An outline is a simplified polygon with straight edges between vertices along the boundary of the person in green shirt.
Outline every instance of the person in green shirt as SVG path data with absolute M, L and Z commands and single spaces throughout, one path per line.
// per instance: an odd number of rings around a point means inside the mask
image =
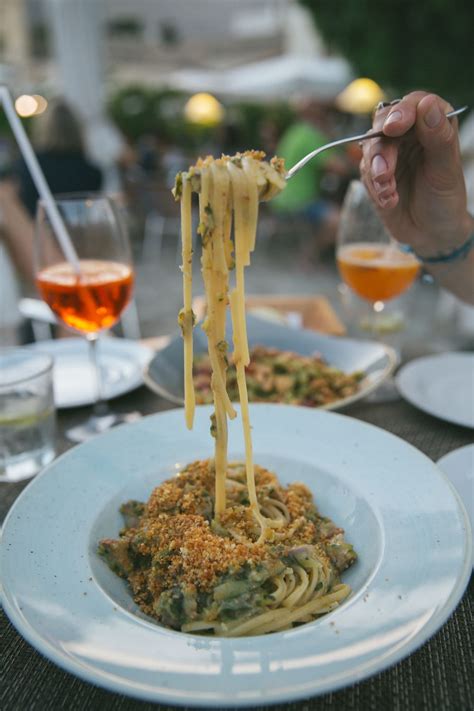
M 272 202 L 272 208 L 276 213 L 289 217 L 294 217 L 308 222 L 314 230 L 316 242 L 312 251 L 317 252 L 334 243 L 339 219 L 339 210 L 336 205 L 322 198 L 320 186 L 324 174 L 329 171 L 340 174 L 347 171 L 342 157 L 329 153 L 323 153 L 312 160 L 289 180 L 285 189 Z M 298 121 L 288 128 L 279 141 L 275 154 L 283 158 L 288 169 L 313 150 L 327 143 L 331 140 L 325 133 L 323 129 L 327 113 L 326 107 L 314 101 L 308 101 L 298 107 Z

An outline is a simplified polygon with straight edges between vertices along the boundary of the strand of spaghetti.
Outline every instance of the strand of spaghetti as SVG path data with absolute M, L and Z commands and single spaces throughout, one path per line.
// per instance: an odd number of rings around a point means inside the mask
M 296 580 L 294 572 L 291 567 L 284 572 L 285 580 L 287 587 L 287 595 L 290 595 L 292 593 L 296 586 Z
M 350 589 L 348 585 L 335 586 L 331 593 L 312 600 L 304 605 L 290 610 L 283 608 L 274 609 L 239 624 L 227 626 L 227 630 L 223 632 L 223 636 L 240 636 L 250 634 L 262 634 L 279 630 L 286 626 L 295 622 L 309 614 L 313 616 L 323 613 L 322 611 L 334 604 L 338 604 L 350 594 Z
M 283 599 L 285 599 L 287 595 L 287 586 L 285 581 L 283 577 L 281 575 L 273 577 L 271 581 L 277 588 L 271 593 L 271 597 L 273 600 L 275 605 L 280 605 Z
M 245 214 L 245 196 L 244 183 L 248 182 L 243 170 L 230 162 L 228 166 L 231 177 L 234 209 L 234 231 L 236 274 L 236 286 L 234 291 L 235 307 L 235 324 L 233 319 L 233 328 L 237 335 L 238 346 L 236 356 L 241 358 L 245 367 L 250 361 L 245 313 L 245 287 L 244 270 L 246 263 L 249 263 L 248 238 L 248 221 Z
M 232 419 L 236 417 L 236 412 L 228 396 L 221 368 L 219 366 L 219 356 L 216 348 L 215 325 L 215 303 L 214 299 L 216 292 L 214 280 L 213 257 L 213 241 L 212 237 L 213 227 L 210 223 L 209 217 L 213 218 L 212 207 L 209 200 L 212 198 L 210 181 L 211 175 L 206 166 L 201 166 L 201 189 L 199 198 L 200 228 L 203 246 L 201 262 L 207 307 L 207 315 L 203 327 L 208 339 L 208 348 L 212 371 L 215 375 L 215 385 L 218 395 L 222 397 L 227 415 Z
M 208 339 L 208 348 L 212 371 L 215 376 L 215 386 L 223 400 L 227 415 L 230 419 L 234 419 L 237 413 L 231 402 L 226 389 L 225 383 L 219 363 L 219 354 L 216 347 L 215 330 L 215 316 L 213 306 L 213 299 L 212 295 L 214 292 L 213 288 L 214 284 L 212 272 L 208 273 L 203 269 L 203 278 L 205 287 L 206 301 L 208 305 L 208 314 L 206 320 L 207 324 L 205 329 Z
M 243 362 L 241 353 L 242 345 L 241 341 L 242 335 L 237 322 L 238 316 L 238 310 L 237 293 L 234 289 L 230 296 L 231 315 L 233 328 L 234 350 L 234 363 L 236 368 L 242 423 L 244 438 L 246 473 L 247 484 L 250 506 L 262 529 L 262 537 L 267 527 L 264 519 L 260 512 L 256 493 L 251 433 L 249 413 L 247 388 L 245 376 L 245 367 Z
M 228 167 L 231 177 L 234 208 L 234 235 L 236 262 L 236 287 L 230 295 L 230 301 L 234 346 L 234 362 L 236 369 L 244 437 L 247 485 L 250 505 L 252 511 L 261 528 L 261 533 L 258 541 L 262 542 L 267 538 L 269 526 L 260 511 L 256 493 L 250 420 L 249 413 L 247 388 L 245 374 L 245 367 L 250 361 L 246 329 L 244 291 L 245 287 L 244 278 L 244 265 L 249 260 L 248 245 L 248 221 L 245 214 L 245 195 L 244 184 L 248 181 L 241 168 L 229 163 Z
M 225 315 L 228 286 L 228 270 L 224 247 L 224 217 L 223 206 L 227 205 L 229 182 L 227 171 L 214 162 L 211 166 L 212 182 L 212 195 L 211 204 L 213 212 L 214 226 L 211 245 L 212 253 L 212 261 L 213 287 L 210 296 L 212 303 L 211 317 L 213 321 L 211 332 L 214 339 L 214 346 L 217 356 L 217 361 L 218 374 L 213 373 L 211 384 L 213 390 L 216 422 L 215 457 L 215 513 L 217 517 L 225 511 L 226 501 L 226 494 L 225 485 L 227 470 L 227 451 L 228 435 L 227 420 L 223 392 L 214 382 L 217 375 L 224 385 L 225 394 L 228 395 L 225 387 L 227 366 L 225 334 Z
M 236 268 L 236 287 L 233 293 L 236 295 L 236 310 L 238 330 L 240 337 L 241 356 L 243 364 L 245 367 L 249 365 L 250 361 L 250 355 L 249 351 L 245 309 L 245 286 L 244 267 L 237 263 Z
M 227 206 L 229 187 L 229 175 L 225 167 L 218 160 L 210 165 L 211 174 L 213 178 L 212 187 L 212 198 L 211 202 L 214 221 L 214 231 L 213 244 L 214 254 L 213 267 L 215 271 L 224 275 L 228 275 L 228 269 L 224 246 L 224 211 Z
M 194 318 L 192 310 L 192 245 L 191 188 L 189 181 L 185 178 L 183 182 L 182 194 L 180 206 L 181 216 L 182 258 L 183 288 L 183 303 L 184 307 L 183 322 L 184 356 L 184 382 L 185 404 L 185 418 L 188 429 L 192 429 L 195 410 L 195 393 L 193 379 L 193 333 Z
M 226 413 L 222 399 L 214 392 L 214 401 L 216 424 L 215 451 L 215 508 L 214 512 L 216 517 L 220 515 L 225 511 L 226 505 L 226 499 L 225 478 L 227 466 L 227 455 L 228 433 Z
M 250 160 L 247 156 L 242 159 L 243 168 L 247 178 L 247 187 L 249 199 L 248 204 L 248 222 L 249 244 L 249 251 L 253 252 L 255 248 L 257 228 L 258 218 L 259 196 L 259 191 L 257 183 L 257 174 L 254 160 Z
M 268 537 L 268 531 L 272 528 L 280 528 L 283 524 L 283 519 L 273 521 L 266 518 L 261 514 L 256 493 L 255 478 L 253 459 L 253 450 L 251 434 L 247 387 L 245 375 L 245 367 L 241 358 L 236 361 L 234 352 L 234 359 L 236 370 L 241 410 L 242 425 L 244 437 L 245 458 L 246 468 L 246 478 L 250 507 L 254 516 L 261 527 L 261 533 L 257 542 L 262 544 Z M 232 318 L 234 343 L 239 353 L 241 345 L 239 342 L 240 335 L 234 324 L 236 305 L 236 293 L 235 291 L 230 295 L 231 314 Z
M 249 202 L 249 182 L 247 176 L 242 168 L 229 161 L 227 167 L 231 179 L 234 209 L 234 229 L 236 258 L 238 252 L 240 255 L 240 261 L 243 266 L 248 266 L 250 263 L 250 254 L 248 234 L 249 220 L 248 208 Z
M 289 607 L 294 608 L 301 600 L 305 594 L 309 586 L 309 578 L 305 570 L 300 566 L 295 566 L 295 572 L 299 579 L 299 581 L 296 586 L 292 593 L 283 601 L 282 605 L 285 607 Z
M 310 581 L 308 589 L 304 597 L 301 602 L 304 604 L 310 600 L 313 596 L 317 584 L 321 582 L 320 579 L 320 575 L 321 565 L 311 559 L 307 562 L 311 570 L 310 573 Z
M 235 260 L 233 255 L 234 245 L 231 236 L 233 203 L 232 202 L 232 195 L 229 184 L 229 190 L 224 218 L 224 245 L 225 253 L 228 269 L 233 269 L 235 265 Z

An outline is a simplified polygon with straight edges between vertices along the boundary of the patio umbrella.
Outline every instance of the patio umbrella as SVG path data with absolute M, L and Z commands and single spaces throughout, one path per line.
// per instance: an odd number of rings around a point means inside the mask
M 169 84 L 187 91 L 210 91 L 224 96 L 270 100 L 304 94 L 316 98 L 327 99 L 334 98 L 352 78 L 350 67 L 343 58 L 319 57 L 306 58 L 289 54 L 243 65 L 234 69 L 209 71 L 201 70 L 180 70 L 170 75 Z

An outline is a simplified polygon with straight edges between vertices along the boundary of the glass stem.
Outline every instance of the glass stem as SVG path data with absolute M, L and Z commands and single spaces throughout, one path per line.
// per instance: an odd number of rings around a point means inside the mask
M 86 339 L 89 345 L 89 356 L 93 371 L 95 382 L 95 393 L 93 409 L 94 415 L 98 417 L 106 415 L 108 411 L 108 403 L 103 399 L 99 364 L 98 359 L 97 346 L 98 338 L 97 334 L 87 334 Z

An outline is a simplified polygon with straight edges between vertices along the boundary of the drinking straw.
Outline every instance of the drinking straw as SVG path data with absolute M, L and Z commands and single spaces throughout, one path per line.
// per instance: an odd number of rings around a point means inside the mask
M 51 192 L 28 137 L 14 107 L 10 92 L 6 86 L 0 84 L 0 101 L 3 105 L 4 110 L 21 152 L 30 172 L 31 176 L 44 205 L 47 214 L 59 243 L 66 258 L 78 276 L 81 273 L 78 257 L 55 201 Z

